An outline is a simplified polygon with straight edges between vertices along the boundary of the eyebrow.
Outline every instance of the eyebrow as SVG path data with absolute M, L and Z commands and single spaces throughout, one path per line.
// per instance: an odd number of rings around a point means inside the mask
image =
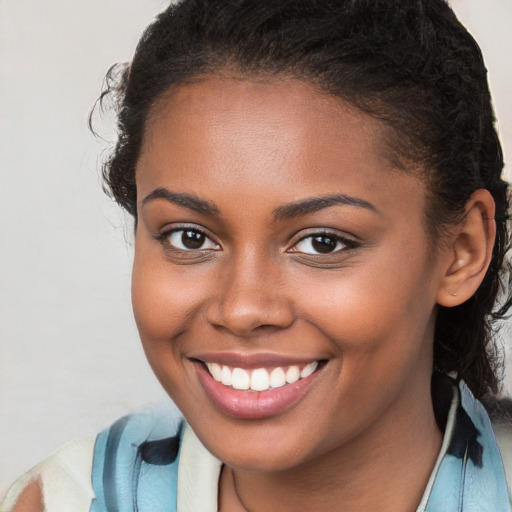
M 282 205 L 278 207 L 274 210 L 274 220 L 285 220 L 294 218 L 300 216 L 310 214 L 335 205 L 344 205 L 353 206 L 366 209 L 379 214 L 377 208 L 369 202 L 359 198 L 344 194 L 338 194 L 309 198 L 295 202 Z
M 202 199 L 192 194 L 173 192 L 163 187 L 161 188 L 157 188 L 144 198 L 142 202 L 142 206 L 156 199 L 163 199 L 171 203 L 187 208 L 200 214 L 212 216 L 220 216 L 220 210 L 214 203 L 208 200 Z
M 365 200 L 345 194 L 337 194 L 304 199 L 279 206 L 273 211 L 275 220 L 287 220 L 300 216 L 310 214 L 335 205 L 344 205 L 353 206 L 366 209 L 375 213 L 379 213 L 375 206 Z M 187 208 L 200 214 L 212 216 L 216 217 L 220 216 L 220 209 L 212 202 L 208 200 L 202 199 L 192 194 L 185 193 L 173 192 L 163 187 L 155 189 L 141 201 L 143 206 L 149 202 L 158 199 L 163 199 L 174 204 Z

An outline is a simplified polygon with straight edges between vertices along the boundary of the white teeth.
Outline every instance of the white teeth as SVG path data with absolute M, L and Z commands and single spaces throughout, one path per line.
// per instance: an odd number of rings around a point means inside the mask
M 278 367 L 273 370 L 270 374 L 270 386 L 273 388 L 277 388 L 285 385 L 286 383 L 286 379 L 284 370 L 282 368 Z
M 287 371 L 286 374 L 286 382 L 290 384 L 291 384 L 299 380 L 300 376 L 300 371 L 298 366 L 290 366 Z
M 267 370 L 262 368 L 263 369 L 258 369 L 253 371 L 251 376 L 250 383 L 250 388 L 255 391 L 264 391 L 268 389 L 270 385 L 270 378 Z
M 221 383 L 226 386 L 231 386 L 235 389 L 240 390 L 267 391 L 271 388 L 278 388 L 288 384 L 292 384 L 303 378 L 309 377 L 318 368 L 318 362 L 315 361 L 306 365 L 302 369 L 297 365 L 288 366 L 286 371 L 281 367 L 274 368 L 270 373 L 267 369 L 263 368 L 248 371 L 241 368 L 233 368 L 215 363 L 205 363 L 214 380 Z
M 248 372 L 240 368 L 234 368 L 232 372 L 232 385 L 234 389 L 245 390 L 249 389 L 250 379 Z
M 216 363 L 207 363 L 207 366 L 214 379 L 219 382 L 222 381 L 222 370 L 221 366 Z
M 300 373 L 300 378 L 305 378 L 311 375 L 316 369 L 318 365 L 318 362 L 314 361 L 316 362 L 311 363 L 304 367 Z
M 232 384 L 232 373 L 229 367 L 225 366 L 222 367 L 221 380 L 222 384 L 226 385 L 227 386 L 231 386 Z

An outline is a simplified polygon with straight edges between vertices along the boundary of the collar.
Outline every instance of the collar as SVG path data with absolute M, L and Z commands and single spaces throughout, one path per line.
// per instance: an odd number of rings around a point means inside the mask
M 203 445 L 189 425 L 187 425 L 182 440 L 180 450 L 178 471 L 177 508 L 178 512 L 217 512 L 218 496 L 218 483 L 222 466 L 221 462 L 212 455 Z
M 440 427 L 444 427 L 444 434 L 442 446 L 417 512 L 507 512 L 511 511 L 503 463 L 488 415 L 481 403 L 476 399 L 463 381 L 457 382 L 446 375 L 434 374 L 432 381 L 432 395 L 436 418 Z

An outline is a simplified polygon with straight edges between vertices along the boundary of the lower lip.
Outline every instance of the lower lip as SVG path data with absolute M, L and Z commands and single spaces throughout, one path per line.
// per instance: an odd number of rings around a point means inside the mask
M 199 379 L 207 395 L 220 411 L 230 416 L 243 419 L 263 419 L 280 413 L 291 407 L 304 397 L 322 370 L 317 370 L 311 375 L 292 384 L 286 384 L 281 387 L 260 392 L 238 390 L 224 385 L 214 379 L 201 362 L 195 364 Z

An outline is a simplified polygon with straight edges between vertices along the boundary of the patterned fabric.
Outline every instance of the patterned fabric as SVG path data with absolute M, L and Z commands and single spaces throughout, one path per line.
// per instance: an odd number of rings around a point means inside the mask
M 44 488 L 46 512 L 126 512 L 215 512 L 217 508 L 217 492 L 221 463 L 210 454 L 182 419 L 159 409 L 126 416 L 98 435 L 88 457 L 82 446 L 84 465 L 79 469 L 73 456 L 78 452 L 69 449 L 61 451 L 32 470 L 13 486 L 0 510 L 9 511 L 24 486 L 35 476 L 40 476 Z M 512 512 L 503 463 L 488 415 L 463 382 L 458 384 L 448 376 L 434 375 L 432 382 L 432 394 L 436 419 L 441 429 L 445 432 L 441 449 L 417 512 Z M 81 489 L 80 506 L 70 508 L 71 496 L 75 499 Z
M 432 382 L 432 394 L 437 423 L 445 432 L 441 450 L 420 505 L 416 512 L 510 512 L 511 508 L 503 464 L 489 418 L 481 403 L 475 399 L 463 381 L 457 386 L 455 381 L 444 375 L 434 375 Z
M 149 413 L 124 416 L 108 429 L 99 434 L 95 445 L 92 478 L 93 487 L 96 497 L 91 506 L 90 512 L 122 511 L 145 512 L 176 512 L 179 455 L 184 423 L 181 419 L 178 423 L 168 414 Z

